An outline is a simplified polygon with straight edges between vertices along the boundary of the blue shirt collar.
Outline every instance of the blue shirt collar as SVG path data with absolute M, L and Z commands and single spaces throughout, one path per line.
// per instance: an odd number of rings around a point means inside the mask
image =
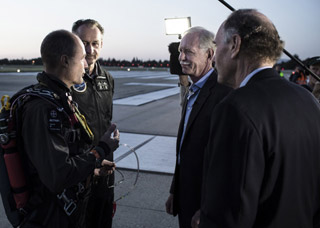
M 198 81 L 191 86 L 195 86 L 201 89 L 204 85 L 207 80 L 214 70 L 213 68 L 211 69 Z
M 241 83 L 239 87 L 239 88 L 245 86 L 250 79 L 257 73 L 263 70 L 268 68 L 272 68 L 272 66 L 268 66 L 264 67 L 258 68 L 253 71 L 245 77 L 245 78 Z

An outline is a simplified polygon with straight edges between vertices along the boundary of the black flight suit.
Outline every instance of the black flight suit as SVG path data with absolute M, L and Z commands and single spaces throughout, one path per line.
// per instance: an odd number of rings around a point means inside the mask
M 101 68 L 100 64 L 97 61 L 92 75 L 85 75 L 84 78 L 85 83 L 72 87 L 72 94 L 73 100 L 77 102 L 80 112 L 85 116 L 89 126 L 94 135 L 94 140 L 93 145 L 97 145 L 100 138 L 105 132 L 111 124 L 113 105 L 112 100 L 114 92 L 114 80 L 110 73 Z M 92 195 L 90 196 L 87 214 L 87 227 L 92 227 L 96 228 L 101 227 L 112 227 L 112 218 L 114 194 L 114 187 L 109 188 L 114 184 L 114 174 L 107 177 L 94 177 L 94 182 L 92 188 Z M 113 162 L 113 152 L 106 159 Z
M 80 131 L 79 123 L 69 121 L 74 118 L 72 110 L 69 105 L 66 94 L 69 90 L 66 85 L 55 77 L 44 73 L 38 75 L 38 83 L 33 87 L 37 89 L 43 89 L 43 93 L 50 91 L 54 92 L 56 98 L 51 102 L 45 100 L 40 97 L 30 96 L 21 108 L 21 137 L 18 145 L 23 148 L 23 153 L 27 161 L 26 170 L 30 187 L 30 197 L 27 206 L 30 210 L 26 217 L 22 227 L 80 227 L 77 223 L 81 221 L 79 215 L 84 207 L 80 195 L 75 200 L 79 199 L 76 210 L 71 216 L 67 216 L 64 210 L 62 201 L 57 199 L 57 195 L 66 189 L 73 194 L 79 193 L 77 187 L 79 182 L 85 183 L 87 177 L 92 175 L 95 167 L 95 156 L 91 153 L 79 149 Z

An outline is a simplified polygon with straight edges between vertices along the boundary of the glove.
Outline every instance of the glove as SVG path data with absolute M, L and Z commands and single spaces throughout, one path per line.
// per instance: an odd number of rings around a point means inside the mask
M 119 139 L 120 135 L 118 129 L 116 129 L 116 125 L 115 124 L 111 124 L 111 125 L 108 129 L 100 139 L 98 146 L 102 148 L 103 149 L 105 154 L 100 154 L 101 158 L 105 158 L 110 152 L 114 152 L 119 146 Z M 114 134 L 113 135 L 113 136 L 110 135 Z
M 94 175 L 97 176 L 106 176 L 112 174 L 114 172 L 116 165 L 115 167 L 115 163 L 104 159 L 105 160 L 102 160 L 100 167 L 96 168 L 94 171 Z

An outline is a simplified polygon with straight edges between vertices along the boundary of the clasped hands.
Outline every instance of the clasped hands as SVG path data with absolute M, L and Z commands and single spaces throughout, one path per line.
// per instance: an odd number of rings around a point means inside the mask
M 101 166 L 103 166 L 99 168 L 95 168 L 94 171 L 94 175 L 97 176 L 107 176 L 113 173 L 116 167 L 115 163 L 107 160 L 105 159 L 103 159 L 101 163 Z

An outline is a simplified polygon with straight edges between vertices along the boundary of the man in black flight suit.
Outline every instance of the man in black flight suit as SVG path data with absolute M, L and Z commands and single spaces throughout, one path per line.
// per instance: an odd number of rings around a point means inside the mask
M 26 170 L 30 191 L 30 195 L 27 205 L 28 212 L 21 227 L 82 227 L 84 204 L 81 196 L 89 190 L 88 179 L 94 173 L 99 176 L 106 165 L 114 165 L 104 159 L 108 153 L 112 153 L 119 145 L 118 132 L 113 125 L 99 140 L 99 145 L 90 150 L 79 149 L 79 142 L 83 141 L 84 137 L 91 138 L 85 125 L 85 120 L 81 119 L 76 107 L 70 95 L 70 89 L 72 85 L 81 83 L 86 65 L 84 46 L 79 38 L 70 32 L 63 30 L 58 30 L 47 35 L 41 44 L 41 55 L 44 65 L 44 71 L 37 76 L 39 83 L 29 88 L 19 111 L 21 118 L 21 129 L 17 144 L 23 148 L 26 164 Z M 73 201 L 76 205 L 76 211 L 69 211 L 65 208 Z M 100 169 L 95 169 L 96 165 L 104 167 Z M 113 138 L 110 136 L 113 130 Z M 69 216 L 67 212 L 72 212 Z
M 75 22 L 72 28 L 72 32 L 78 36 L 82 41 L 85 47 L 86 55 L 86 59 L 88 66 L 87 73 L 84 77 L 84 82 L 81 84 L 73 86 L 73 99 L 78 103 L 80 111 L 84 114 L 88 122 L 89 127 L 93 130 L 94 138 L 93 145 L 97 145 L 99 140 L 102 135 L 111 124 L 113 103 L 112 101 L 114 90 L 114 81 L 111 75 L 101 67 L 98 61 L 99 56 L 103 43 L 103 39 L 104 29 L 97 21 L 90 19 L 80 20 Z M 94 184 L 92 187 L 92 194 L 90 198 L 87 213 L 88 227 L 112 227 L 112 220 L 114 193 L 113 185 L 114 183 L 114 173 L 106 177 L 94 177 Z M 110 161 L 113 161 L 113 154 L 112 153 L 106 158 Z

